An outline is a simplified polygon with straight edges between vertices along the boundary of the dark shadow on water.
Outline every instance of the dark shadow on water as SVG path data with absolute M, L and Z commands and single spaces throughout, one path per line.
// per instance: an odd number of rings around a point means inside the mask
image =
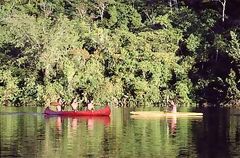
M 200 157 L 213 158 L 217 157 L 218 158 L 222 158 L 231 157 L 230 155 L 229 146 L 230 148 L 229 139 L 229 130 L 230 124 L 229 115 L 229 111 L 228 109 L 218 108 L 205 108 L 204 110 L 203 108 L 204 115 L 203 120 L 203 124 L 194 124 L 195 128 L 194 127 L 192 128 L 196 130 L 192 133 L 196 134 L 194 135 L 196 143 L 198 156 Z

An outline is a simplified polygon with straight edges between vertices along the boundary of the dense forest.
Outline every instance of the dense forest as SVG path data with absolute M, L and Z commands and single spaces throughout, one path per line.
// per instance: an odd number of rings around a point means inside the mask
M 226 105 L 239 105 L 240 95 L 240 15 L 239 11 L 240 1 L 220 0 L 204 1 L 178 0 L 2 0 L 0 4 L 0 97 L 1 105 L 34 105 L 39 106 L 48 104 L 59 97 L 69 100 L 77 94 L 80 98 L 85 96 L 94 98 L 98 103 L 108 101 L 115 105 L 124 106 L 161 106 L 166 104 L 168 100 L 174 100 L 180 105 L 192 106 L 201 104 Z

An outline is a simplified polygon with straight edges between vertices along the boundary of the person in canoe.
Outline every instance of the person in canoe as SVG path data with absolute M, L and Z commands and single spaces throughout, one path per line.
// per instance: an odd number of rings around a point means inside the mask
M 176 113 L 177 111 L 177 107 L 174 101 L 172 100 L 169 101 L 170 107 L 170 112 L 172 113 Z
M 93 99 L 90 99 L 87 104 L 87 109 L 90 110 L 95 110 L 93 102 Z
M 57 111 L 63 111 L 64 109 L 64 103 L 62 99 L 63 98 L 58 98 L 56 107 Z
M 71 105 L 73 111 L 77 111 L 78 110 L 78 106 L 79 102 L 78 103 L 77 98 L 76 96 L 73 100 L 72 98 Z

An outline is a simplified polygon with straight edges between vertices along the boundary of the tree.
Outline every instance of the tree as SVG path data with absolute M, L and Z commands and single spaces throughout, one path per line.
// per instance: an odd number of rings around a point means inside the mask
M 98 15 L 93 18 L 96 19 L 100 17 L 101 22 L 102 21 L 104 17 L 104 12 L 106 11 L 107 7 L 111 1 L 112 0 L 94 0 L 94 1 L 93 5 L 95 9 L 98 9 L 96 11 Z

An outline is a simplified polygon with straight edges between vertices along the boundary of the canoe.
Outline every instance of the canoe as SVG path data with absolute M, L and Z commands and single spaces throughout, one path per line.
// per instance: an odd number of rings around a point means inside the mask
M 163 116 L 148 116 L 134 115 L 130 115 L 131 120 L 132 119 L 141 120 L 156 120 L 163 119 L 172 120 L 176 119 L 187 120 L 191 119 L 189 120 L 194 120 L 198 121 L 199 119 L 199 121 L 203 119 L 203 116 L 180 116 L 182 117 L 176 116 L 165 116 L 167 117 Z
M 48 107 L 45 109 L 43 113 L 46 115 L 51 115 L 66 116 L 109 116 L 111 112 L 111 110 L 109 106 L 106 106 L 105 108 L 97 110 L 91 110 L 93 111 L 88 110 L 84 111 L 56 111 L 52 110 Z
M 137 116 L 142 117 L 202 117 L 203 115 L 203 113 L 191 112 L 178 112 L 174 113 L 168 112 L 152 111 L 134 111 L 130 112 L 130 114 L 139 117 Z

